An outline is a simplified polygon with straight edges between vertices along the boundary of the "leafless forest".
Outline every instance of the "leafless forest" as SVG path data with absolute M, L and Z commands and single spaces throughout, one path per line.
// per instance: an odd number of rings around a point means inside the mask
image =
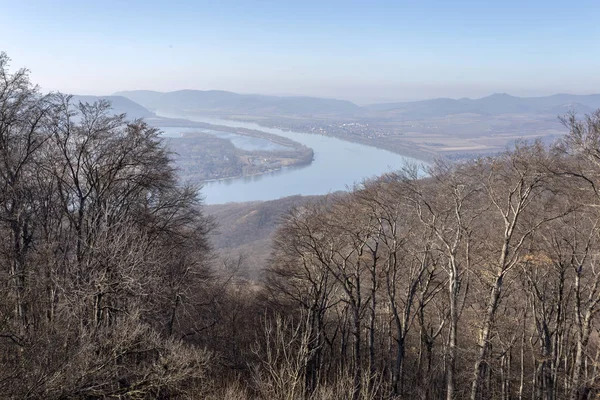
M 197 188 L 181 185 L 157 130 L 142 122 L 111 115 L 108 103 L 74 104 L 67 95 L 43 95 L 30 81 L 26 70 L 10 71 L 6 54 L 0 60 L 0 397 L 22 399 L 146 399 L 450 399 L 591 399 L 600 394 L 600 192 L 600 112 L 585 117 L 568 115 L 562 119 L 567 136 L 550 148 L 539 143 L 523 143 L 500 156 L 456 164 L 437 163 L 425 177 L 410 168 L 369 181 L 347 194 L 328 197 L 290 211 L 280 227 L 262 280 L 253 282 L 235 279 L 235 263 L 217 271 L 207 236 L 218 222 L 204 217 Z

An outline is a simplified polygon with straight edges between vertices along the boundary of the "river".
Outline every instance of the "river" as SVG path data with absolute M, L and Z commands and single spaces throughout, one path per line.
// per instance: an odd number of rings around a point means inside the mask
M 229 141 L 236 147 L 243 150 L 254 151 L 266 151 L 289 150 L 289 148 L 266 139 L 227 132 L 218 131 L 201 128 L 179 127 L 160 127 L 161 130 L 166 137 L 181 137 L 186 133 L 201 132 L 209 134 Z
M 408 164 L 425 164 L 425 162 L 380 149 L 327 136 L 287 131 L 264 127 L 254 123 L 217 119 L 203 116 L 175 115 L 158 111 L 156 115 L 173 118 L 182 118 L 192 121 L 258 130 L 285 137 L 314 149 L 314 159 L 311 164 L 303 167 L 292 167 L 261 175 L 212 181 L 203 183 L 202 194 L 206 204 L 221 204 L 231 202 L 243 202 L 259 200 L 271 200 L 293 195 L 321 195 L 348 189 L 367 178 L 398 170 Z M 171 135 L 179 128 L 166 128 Z

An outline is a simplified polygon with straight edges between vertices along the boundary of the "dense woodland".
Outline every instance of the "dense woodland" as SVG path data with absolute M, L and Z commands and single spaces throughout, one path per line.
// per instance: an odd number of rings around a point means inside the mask
M 7 55 L 0 55 L 0 396 L 6 398 L 59 399 L 67 398 L 258 399 L 590 399 L 600 394 L 600 192 L 600 111 L 584 118 L 569 114 L 563 120 L 568 136 L 549 149 L 540 143 L 521 144 L 500 156 L 451 165 L 438 163 L 425 174 L 417 167 L 368 181 L 346 194 L 332 195 L 291 210 L 282 221 L 261 281 L 236 280 L 236 261 L 218 265 L 209 244 L 209 233 L 218 222 L 204 216 L 198 188 L 181 185 L 159 132 L 142 122 L 111 115 L 108 103 L 74 104 L 70 97 L 57 94 L 42 95 L 30 82 L 26 70 L 9 71 Z

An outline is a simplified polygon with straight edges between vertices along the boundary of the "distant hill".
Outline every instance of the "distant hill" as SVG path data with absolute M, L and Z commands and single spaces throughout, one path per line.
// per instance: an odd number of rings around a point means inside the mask
M 584 95 L 559 94 L 542 97 L 516 97 L 502 92 L 478 99 L 463 98 L 459 99 L 441 98 L 421 101 L 374 104 L 361 107 L 349 101 L 305 96 L 272 96 L 253 94 L 242 94 L 217 90 L 204 91 L 196 90 L 183 90 L 171 92 L 161 92 L 145 90 L 116 92 L 114 96 L 106 97 L 126 98 L 149 110 L 179 111 L 212 114 L 246 114 L 260 116 L 284 116 L 325 117 L 330 116 L 359 118 L 363 117 L 408 118 L 423 119 L 440 117 L 457 114 L 495 115 L 510 114 L 546 114 L 554 116 L 573 110 L 579 113 L 587 113 L 600 108 L 600 94 Z
M 372 111 L 389 113 L 394 114 L 399 114 L 408 117 L 415 117 L 422 118 L 433 117 L 441 115 L 469 113 L 473 112 L 470 106 L 462 101 L 446 98 L 435 99 L 413 102 L 389 103 L 369 105 L 364 108 Z
M 471 99 L 467 98 L 457 99 L 442 98 L 415 102 L 386 103 L 371 105 L 364 107 L 372 112 L 383 113 L 389 116 L 402 116 L 420 118 L 438 117 L 455 114 L 499 115 L 504 114 L 550 114 L 555 115 L 564 113 L 571 110 L 581 113 L 585 113 L 600 108 L 600 95 L 581 95 L 559 94 L 543 97 L 517 97 L 502 93 L 492 95 L 478 99 Z
M 105 99 L 111 102 L 113 112 L 116 114 L 126 113 L 128 118 L 128 119 L 147 118 L 155 117 L 155 114 L 139 104 L 123 96 L 101 96 L 79 95 L 74 95 L 72 99 L 73 103 L 82 102 L 92 103 L 100 99 Z
M 118 92 L 114 95 L 123 96 L 151 110 L 163 109 L 168 110 L 176 109 L 191 112 L 256 114 L 257 115 L 300 115 L 304 116 L 317 115 L 335 115 L 344 114 L 353 115 L 361 112 L 362 108 L 350 101 L 301 96 L 291 97 L 270 96 L 251 94 L 239 94 L 231 92 L 215 90 L 208 91 L 192 90 L 184 90 L 164 93 L 144 90 Z
M 556 115 L 564 115 L 569 112 L 574 111 L 580 115 L 593 113 L 597 108 L 596 108 L 579 103 L 574 102 L 572 103 L 566 103 L 556 106 L 551 106 L 544 110 L 544 112 L 549 114 Z

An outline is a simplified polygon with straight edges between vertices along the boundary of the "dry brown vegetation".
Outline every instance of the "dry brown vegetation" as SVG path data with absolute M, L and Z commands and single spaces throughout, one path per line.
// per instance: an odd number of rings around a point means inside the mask
M 107 103 L 73 104 L 68 96 L 40 94 L 30 83 L 26 71 L 8 72 L 8 57 L 0 55 L 0 396 L 7 398 L 58 399 L 70 398 L 341 399 L 563 399 L 589 399 L 600 394 L 600 324 L 597 317 L 600 306 L 600 213 L 600 111 L 581 120 L 571 115 L 562 120 L 571 133 L 551 150 L 539 143 L 517 145 L 512 152 L 457 165 L 437 164 L 425 179 L 412 169 L 369 181 L 349 193 L 303 203 L 287 213 L 276 233 L 263 280 L 253 282 L 215 273 L 208 236 L 213 224 L 204 214 L 195 187 L 180 186 L 157 130 L 140 121 L 127 122 L 123 116 L 110 116 Z M 236 216 L 232 207 L 220 211 Z M 264 214 L 258 207 L 251 217 Z
M 236 272 L 236 278 L 242 278 L 256 281 L 261 279 L 264 272 L 264 268 L 270 257 L 273 241 L 278 225 L 292 208 L 302 206 L 321 197 L 322 196 L 301 196 L 297 195 L 274 200 L 210 205 L 204 205 L 204 211 L 207 216 L 218 222 L 218 226 L 213 229 L 210 236 L 210 241 L 216 256 L 228 262 L 219 263 L 231 266 L 231 261 L 240 261 L 238 270 Z
M 167 153 L 158 139 L 158 131 L 140 121 L 126 122 L 123 116 L 109 116 L 107 102 L 73 105 L 68 97 L 57 95 L 42 96 L 30 83 L 25 69 L 12 74 L 7 71 L 8 57 L 0 53 L 0 288 L 0 394 L 7 398 L 108 398 L 196 397 L 205 380 L 213 356 L 206 349 L 181 340 L 183 334 L 192 338 L 206 322 L 206 299 L 212 292 L 206 236 L 211 223 L 200 212 L 195 188 L 179 186 Z
M 272 300 L 286 310 L 294 306 L 301 318 L 289 316 L 303 326 L 307 340 L 303 370 L 305 394 L 318 393 L 321 386 L 332 386 L 341 375 L 352 376 L 352 399 L 401 397 L 463 399 L 554 398 L 588 399 L 598 394 L 598 324 L 595 319 L 600 303 L 600 277 L 597 262 L 599 231 L 598 197 L 600 112 L 581 121 L 570 115 L 563 121 L 571 132 L 564 142 L 549 150 L 539 143 L 518 145 L 515 149 L 500 156 L 451 166 L 439 163 L 424 180 L 415 171 L 386 175 L 336 199 L 296 209 L 279 230 L 267 284 Z

